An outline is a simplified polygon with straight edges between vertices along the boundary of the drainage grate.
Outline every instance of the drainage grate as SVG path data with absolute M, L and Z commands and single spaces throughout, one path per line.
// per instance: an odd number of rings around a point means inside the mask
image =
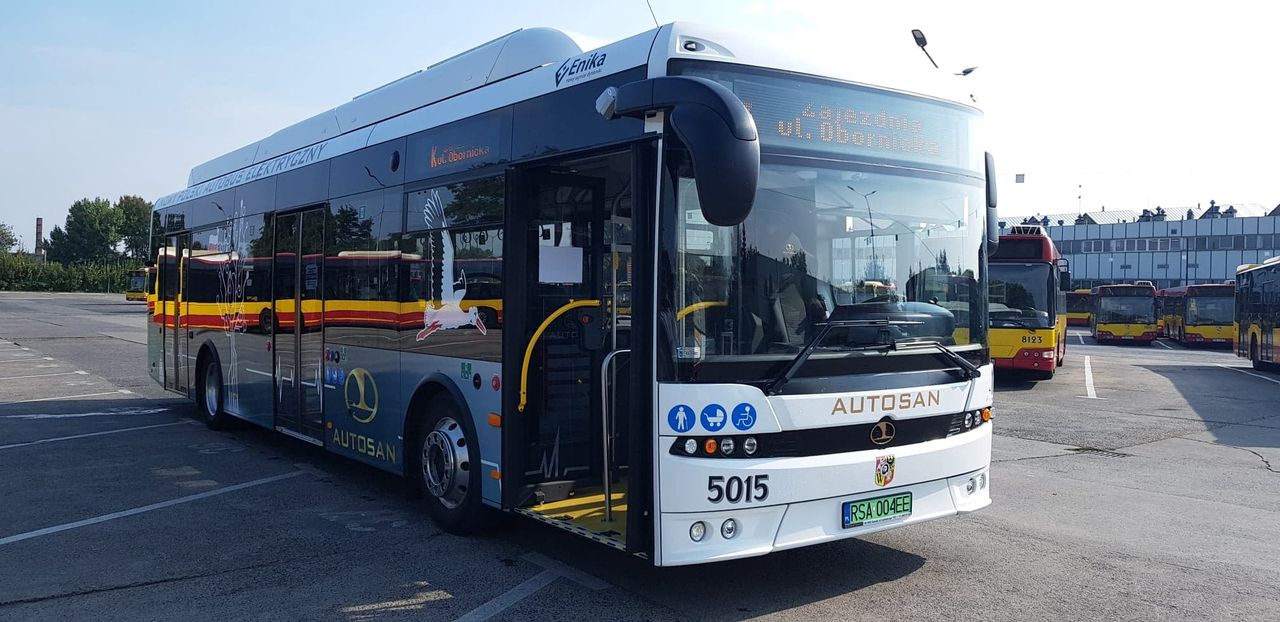
M 1067 450 L 1077 454 L 1082 454 L 1095 455 L 1103 457 L 1118 458 L 1130 457 L 1132 455 L 1115 451 L 1090 447 L 1074 447 Z

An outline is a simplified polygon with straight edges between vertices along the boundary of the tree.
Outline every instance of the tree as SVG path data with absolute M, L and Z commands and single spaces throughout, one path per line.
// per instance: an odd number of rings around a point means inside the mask
M 148 259 L 152 204 L 141 197 L 132 195 L 127 195 L 119 198 L 115 206 L 116 216 L 119 227 L 119 234 L 124 246 L 125 255 L 129 258 L 141 261 Z
M 0 252 L 10 252 L 14 247 L 18 245 L 18 240 L 16 235 L 13 230 L 12 226 L 6 223 L 0 223 Z
M 100 198 L 90 199 L 85 198 L 74 202 L 68 213 L 65 229 L 55 226 L 51 232 L 48 247 L 48 257 L 50 261 L 69 264 L 97 262 L 106 263 L 115 261 L 118 257 L 115 247 L 119 240 L 118 215 L 108 200 Z

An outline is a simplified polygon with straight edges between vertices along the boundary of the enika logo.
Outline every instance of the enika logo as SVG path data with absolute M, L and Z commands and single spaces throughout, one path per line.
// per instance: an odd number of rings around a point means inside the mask
M 589 57 L 566 60 L 557 70 L 555 76 L 555 82 L 557 87 L 565 83 L 571 83 L 601 72 L 607 56 L 605 53 L 593 52 Z

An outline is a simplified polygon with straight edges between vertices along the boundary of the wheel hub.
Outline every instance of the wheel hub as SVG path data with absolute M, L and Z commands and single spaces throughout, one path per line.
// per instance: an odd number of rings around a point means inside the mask
M 446 507 L 451 509 L 460 505 L 466 498 L 469 476 L 469 453 L 462 427 L 449 416 L 440 419 L 423 440 L 421 461 L 423 482 L 428 492 L 435 497 Z
M 215 362 L 211 362 L 206 365 L 206 369 L 204 383 L 204 398 L 206 411 L 209 417 L 215 417 L 218 413 L 219 405 L 220 381 Z

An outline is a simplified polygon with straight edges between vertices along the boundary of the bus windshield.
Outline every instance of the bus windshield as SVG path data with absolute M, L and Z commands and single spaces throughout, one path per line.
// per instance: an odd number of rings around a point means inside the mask
M 1066 294 L 1067 310 L 1070 313 L 1086 313 L 1090 312 L 1090 295 L 1087 293 L 1081 293 L 1071 292 Z
M 1188 299 L 1186 325 L 1231 325 L 1234 320 L 1234 298 L 1230 296 L 1193 296 Z
M 1052 285 L 1049 265 L 1041 263 L 990 263 L 989 297 L 990 301 L 989 317 L 991 326 L 1002 328 L 1046 328 L 1052 326 L 1050 289 Z
M 1149 296 L 1111 296 L 1099 296 L 1099 315 L 1097 319 L 1098 324 L 1116 323 L 1125 324 L 1155 324 L 1154 308 L 1155 304 L 1154 298 Z
M 788 362 L 828 320 L 877 320 L 893 322 L 890 329 L 850 328 L 831 331 L 819 351 L 839 351 L 899 340 L 932 340 L 948 345 L 981 344 L 984 330 L 971 330 L 970 321 L 981 316 L 978 272 L 984 205 L 981 183 L 966 178 L 854 165 L 821 167 L 778 161 L 763 164 L 754 209 L 746 221 L 735 227 L 712 226 L 701 217 L 694 179 L 681 173 L 674 196 L 675 245 L 674 263 L 660 291 L 670 292 L 671 300 L 661 302 L 673 338 L 676 363 L 706 366 L 745 360 Z
M 136 292 L 144 291 L 146 286 L 146 277 L 145 273 L 134 273 L 129 275 L 128 282 L 127 291 L 138 291 Z

